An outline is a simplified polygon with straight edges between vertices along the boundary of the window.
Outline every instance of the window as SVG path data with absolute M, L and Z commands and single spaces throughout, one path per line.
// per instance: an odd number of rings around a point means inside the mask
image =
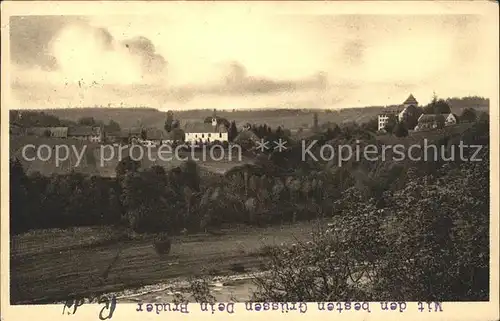
M 209 132 L 208 137 L 211 137 L 211 134 Z
M 204 136 L 206 135 L 202 134 L 202 138 L 206 137 Z
M 219 133 L 219 137 L 222 138 L 222 133 Z

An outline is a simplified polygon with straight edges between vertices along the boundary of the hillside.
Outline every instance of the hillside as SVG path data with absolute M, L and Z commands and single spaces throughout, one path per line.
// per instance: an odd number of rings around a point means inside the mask
M 291 129 L 301 127 L 312 126 L 313 114 L 317 111 L 320 124 L 328 122 L 340 123 L 351 121 L 362 123 L 374 118 L 384 108 L 397 106 L 368 106 L 370 107 L 348 108 L 333 110 L 320 109 L 316 110 L 312 109 L 271 109 L 249 110 L 218 110 L 217 115 L 240 124 L 249 122 L 259 124 L 265 123 L 273 127 L 282 126 Z M 161 111 L 156 108 L 70 108 L 39 110 L 64 120 L 75 121 L 84 117 L 93 117 L 98 121 L 108 123 L 110 119 L 118 122 L 122 128 L 127 128 L 140 126 L 162 128 L 166 117 L 166 111 Z M 463 98 L 449 98 L 445 100 L 451 107 L 453 113 L 460 115 L 463 109 L 470 107 L 474 108 L 478 111 L 489 111 L 489 100 L 479 97 L 465 97 Z M 195 110 L 176 111 L 174 115 L 182 124 L 193 121 L 199 121 L 212 114 L 212 110 L 204 109 Z

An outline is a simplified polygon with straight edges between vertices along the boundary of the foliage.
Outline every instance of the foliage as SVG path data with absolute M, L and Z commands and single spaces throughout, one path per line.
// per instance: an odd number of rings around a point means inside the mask
M 401 122 L 398 122 L 395 127 L 393 131 L 394 135 L 397 137 L 404 137 L 408 136 L 408 129 L 407 129 L 405 124 Z
M 442 99 L 438 99 L 436 95 L 434 94 L 432 101 L 427 105 L 423 107 L 423 113 L 426 114 L 447 114 L 451 113 L 451 108 L 449 104 L 446 100 Z
M 417 126 L 419 117 L 423 114 L 423 109 L 419 107 L 415 106 L 412 105 L 407 107 L 403 115 L 403 119 L 401 121 L 407 129 L 413 129 Z
M 398 122 L 395 116 L 389 118 L 384 128 L 384 130 L 388 133 L 393 133 L 394 130 Z
M 238 133 L 238 132 L 235 121 L 232 121 L 229 127 L 228 132 L 228 139 L 231 143 L 237 137 Z
M 168 111 L 167 113 L 167 117 L 164 124 L 164 129 L 166 132 L 170 132 L 172 129 L 173 128 L 172 125 L 174 121 L 174 115 L 172 111 Z
M 259 301 L 322 301 L 383 300 L 428 301 L 487 300 L 489 291 L 489 193 L 483 189 L 488 186 L 489 168 L 487 163 L 466 162 L 445 164 L 436 174 L 418 177 L 415 169 L 409 171 L 409 180 L 401 190 L 384 192 L 385 203 L 382 208 L 376 204 L 374 198 L 367 198 L 355 187 L 348 188 L 336 203 L 337 218 L 324 230 L 315 231 L 310 242 L 296 244 L 273 251 L 269 263 L 269 274 L 256 279 L 258 289 L 253 299 Z M 481 155 L 484 160 L 488 160 L 488 150 Z

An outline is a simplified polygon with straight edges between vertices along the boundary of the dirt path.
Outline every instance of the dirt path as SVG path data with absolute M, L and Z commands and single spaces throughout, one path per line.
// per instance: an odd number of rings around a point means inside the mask
M 312 223 L 303 223 L 295 225 L 240 231 L 231 231 L 221 236 L 205 235 L 188 236 L 176 240 L 168 257 L 160 257 L 154 250 L 151 243 L 146 241 L 130 241 L 104 246 L 62 249 L 59 244 L 57 251 L 48 249 L 44 244 L 43 234 L 39 234 L 39 251 L 33 250 L 33 245 L 23 251 L 25 247 L 19 246 L 20 250 L 11 255 L 11 304 L 34 303 L 48 303 L 63 301 L 72 295 L 81 295 L 113 292 L 139 287 L 150 284 L 165 283 L 172 279 L 210 273 L 222 275 L 234 274 L 234 265 L 244 266 L 246 272 L 259 270 L 262 260 L 257 254 L 260 248 L 265 245 L 295 242 L 295 238 L 301 239 L 308 238 L 313 227 Z M 107 268 L 119 252 L 118 259 L 105 278 L 103 276 Z

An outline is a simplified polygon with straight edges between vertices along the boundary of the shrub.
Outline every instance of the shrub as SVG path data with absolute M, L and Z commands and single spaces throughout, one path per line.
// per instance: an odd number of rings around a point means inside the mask
M 374 198 L 368 198 L 354 187 L 347 189 L 335 204 L 340 216 L 327 229 L 316 232 L 310 243 L 299 243 L 272 253 L 269 264 L 269 275 L 256 278 L 258 289 L 254 297 L 256 301 L 318 301 L 383 300 L 430 301 L 488 300 L 489 286 L 489 192 L 489 163 L 468 162 L 444 166 L 434 175 L 410 178 L 402 190 L 384 192 L 383 196 L 387 201 L 381 209 Z M 483 160 L 488 160 L 488 151 L 484 150 Z

